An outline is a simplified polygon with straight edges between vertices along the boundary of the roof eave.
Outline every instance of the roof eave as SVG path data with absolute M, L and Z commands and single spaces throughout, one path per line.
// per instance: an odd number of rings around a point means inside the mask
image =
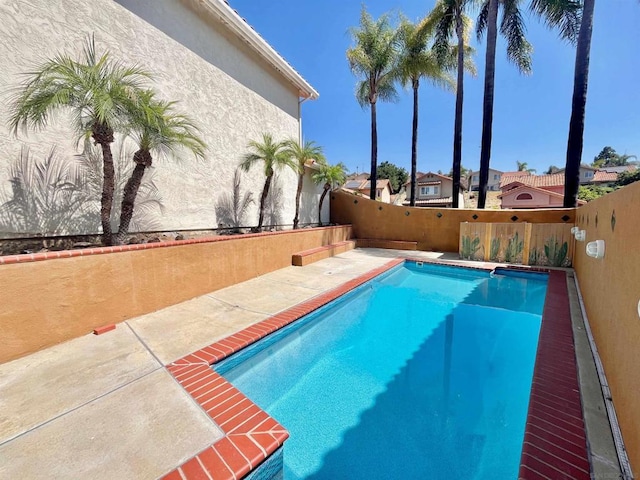
M 201 0 L 203 6 L 219 18 L 223 24 L 241 38 L 263 58 L 297 88 L 299 97 L 314 100 L 319 97 L 319 93 L 297 72 L 285 61 L 283 57 L 279 54 L 241 17 L 224 0 Z

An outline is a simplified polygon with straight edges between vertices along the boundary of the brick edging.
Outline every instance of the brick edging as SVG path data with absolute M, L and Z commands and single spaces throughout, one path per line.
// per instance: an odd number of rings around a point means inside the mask
M 336 225 L 338 226 L 319 227 L 291 230 L 271 232 L 254 233 L 238 235 L 223 235 L 219 236 L 161 242 L 116 246 L 87 248 L 83 249 L 44 252 L 29 254 L 24 254 L 0 256 L 0 265 L 4 265 L 75 257 L 143 250 L 185 245 L 226 241 L 276 235 L 294 234 L 306 232 L 314 230 L 337 229 L 347 227 L 351 227 L 351 225 Z
M 233 480 L 240 479 L 260 464 L 280 447 L 289 436 L 284 427 L 257 406 L 223 377 L 212 369 L 212 365 L 325 305 L 377 276 L 402 263 L 403 259 L 397 258 L 350 281 L 246 328 L 180 359 L 167 366 L 168 370 L 186 391 L 205 411 L 224 433 L 224 437 L 164 476 L 164 480 L 193 480 L 210 477 L 219 480 Z
M 579 384 L 566 276 L 564 271 L 550 270 L 537 351 L 518 479 L 533 480 L 553 478 L 587 480 L 591 479 L 583 412 Z

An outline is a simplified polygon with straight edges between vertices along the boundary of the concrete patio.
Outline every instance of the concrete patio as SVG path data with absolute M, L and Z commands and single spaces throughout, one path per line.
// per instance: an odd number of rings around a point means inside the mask
M 0 372 L 0 478 L 91 478 L 95 480 L 119 478 L 155 478 L 166 473 L 222 437 L 220 430 L 166 370 L 165 365 L 183 356 L 292 306 L 316 296 L 379 266 L 400 254 L 415 257 L 457 259 L 455 254 L 367 249 L 359 249 L 303 267 L 289 267 L 119 324 L 115 330 L 101 335 L 87 335 L 1 365 Z

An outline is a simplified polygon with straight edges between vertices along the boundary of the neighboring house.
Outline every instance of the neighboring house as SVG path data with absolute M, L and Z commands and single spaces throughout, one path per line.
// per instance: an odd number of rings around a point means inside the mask
M 504 172 L 490 168 L 488 182 L 487 186 L 489 191 L 496 191 L 500 190 L 500 185 L 502 176 Z M 469 191 L 479 191 L 479 171 L 475 171 L 470 174 Z
M 579 171 L 579 181 L 580 185 L 590 184 L 594 183 L 594 179 L 595 175 L 598 170 L 597 168 L 589 166 L 581 163 Z M 564 175 L 565 171 L 564 168 L 557 171 L 559 172 L 556 173 L 560 173 Z
M 435 173 L 429 172 L 416 178 L 416 207 L 444 207 L 448 208 L 452 207 L 452 203 L 453 182 L 452 178 Z M 406 192 L 406 198 L 403 204 L 409 206 L 411 195 L 411 180 L 405 184 Z
M 79 58 L 88 36 L 94 34 L 98 54 L 110 50 L 113 60 L 142 67 L 153 74 L 151 85 L 163 100 L 177 101 L 177 108 L 193 119 L 208 146 L 204 161 L 196 161 L 189 155 L 174 160 L 154 162 L 154 182 L 163 199 L 164 209 L 159 221 L 161 230 L 207 229 L 217 225 L 215 206 L 218 194 L 232 189 L 234 172 L 250 140 L 260 140 L 262 132 L 271 133 L 276 140 L 301 137 L 300 104 L 302 100 L 318 98 L 318 94 L 225 0 L 94 0 L 90 2 L 59 0 L 5 0 L 0 11 L 3 36 L 0 45 L 0 91 L 14 91 L 24 79 L 22 75 L 58 52 Z M 5 165 L 19 158 L 22 144 L 27 142 L 35 158 L 44 158 L 54 145 L 59 156 L 69 161 L 80 152 L 67 115 L 57 115 L 42 132 L 20 133 L 18 140 L 8 131 L 6 107 L 0 113 L 0 155 Z M 297 176 L 293 171 L 278 172 L 277 186 L 283 193 L 277 204 L 284 222 L 290 225 L 294 217 Z M 316 186 L 306 178 L 303 212 L 309 211 L 308 220 L 317 221 L 317 207 L 322 186 Z M 263 170 L 255 168 L 242 175 L 242 191 L 261 192 L 264 182 Z M 0 192 L 11 193 L 7 169 L 0 169 Z M 257 201 L 246 215 L 252 225 L 257 224 Z M 66 233 L 99 233 L 83 231 L 70 231 Z M 23 232 L 27 235 L 47 232 Z
M 560 173 L 546 175 L 519 175 L 508 177 L 503 177 L 503 183 L 501 186 L 502 193 L 498 197 L 501 201 L 501 209 L 508 209 L 558 208 L 563 206 L 564 192 L 564 174 Z M 579 204 L 586 203 L 580 200 Z
M 605 186 L 609 186 L 613 184 L 617 181 L 619 174 L 626 172 L 632 172 L 639 168 L 635 165 L 626 165 L 624 166 L 606 167 L 602 167 L 597 170 L 594 175 L 591 183 L 596 185 Z
M 391 203 L 391 198 L 392 192 L 390 183 L 388 179 L 381 179 L 376 181 L 376 200 L 386 203 Z M 370 195 L 371 182 L 367 180 L 350 180 L 345 183 L 344 188 L 352 191 L 368 198 Z

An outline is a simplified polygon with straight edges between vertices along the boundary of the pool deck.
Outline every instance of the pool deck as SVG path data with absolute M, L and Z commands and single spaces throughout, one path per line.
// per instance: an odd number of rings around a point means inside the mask
M 367 277 L 398 257 L 440 260 L 486 268 L 494 264 L 459 261 L 456 254 L 370 249 L 358 249 L 303 267 L 290 267 L 118 324 L 116 329 L 101 335 L 87 335 L 16 360 L 0 365 L 0 478 L 153 478 L 169 474 L 168 478 L 208 478 L 207 465 L 224 464 L 230 479 L 240 469 L 228 464 L 235 454 L 239 463 L 253 465 L 284 441 L 286 433 L 277 423 L 257 416 L 261 428 L 233 423 L 227 409 L 215 407 L 236 393 L 207 397 L 202 388 L 217 381 L 209 367 L 210 358 L 184 361 L 192 352 L 205 351 L 217 359 L 217 349 L 206 350 L 208 346 L 260 322 L 278 328 L 286 310 L 295 310 L 302 303 L 309 305 L 323 301 L 339 287 Z M 220 453 L 210 448 L 213 443 L 233 452 L 225 460 Z M 224 340 L 217 348 L 236 348 Z M 251 459 L 245 453 L 253 448 L 256 452 Z M 238 450 L 238 444 L 245 444 L 244 454 Z M 530 478 L 549 478 L 541 474 Z

